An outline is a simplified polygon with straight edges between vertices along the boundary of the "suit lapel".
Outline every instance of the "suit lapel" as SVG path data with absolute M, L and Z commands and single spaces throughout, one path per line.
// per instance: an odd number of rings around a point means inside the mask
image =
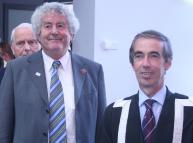
M 170 91 L 168 90 L 167 89 L 166 98 L 163 105 L 162 109 L 157 126 L 155 132 L 154 136 L 155 138 L 154 142 L 159 143 L 170 143 L 172 142 L 173 134 L 174 118 L 174 103 L 175 97 L 173 96 L 172 95 Z
M 46 82 L 44 66 L 43 59 L 41 51 L 38 52 L 28 58 L 28 69 L 27 69 L 29 73 L 29 76 L 31 76 L 31 78 L 34 83 L 34 84 L 38 90 L 40 94 L 39 94 L 46 105 L 48 104 L 48 96 Z
M 140 114 L 139 110 L 138 101 L 138 94 L 137 94 L 133 96 L 132 99 L 130 107 L 129 115 L 127 123 L 127 129 L 126 138 L 126 142 L 137 143 L 141 143 L 143 142 L 143 138 L 141 126 Z
M 28 63 L 29 63 L 28 67 L 29 75 L 31 76 L 32 80 L 37 88 L 43 101 L 47 104 L 46 105 L 48 104 L 48 97 L 45 74 L 43 59 L 41 51 L 38 52 L 28 58 Z M 80 62 L 76 55 L 71 54 L 72 64 L 72 68 L 74 81 L 74 85 L 75 99 L 76 104 L 78 103 L 81 93 L 82 88 L 85 78 L 87 74 L 87 70 L 84 67 L 83 63 Z
M 77 104 L 80 98 L 81 92 L 83 85 L 87 72 L 86 67 L 85 69 L 83 63 L 81 63 L 81 62 L 76 55 L 71 54 L 72 64 L 73 75 L 74 83 L 75 100 L 76 105 Z

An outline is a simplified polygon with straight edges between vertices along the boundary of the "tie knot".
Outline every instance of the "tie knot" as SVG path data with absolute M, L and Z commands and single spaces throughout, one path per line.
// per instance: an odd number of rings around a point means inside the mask
M 52 65 L 53 69 L 58 69 L 61 63 L 59 62 L 61 61 L 54 61 Z
M 151 99 L 146 99 L 148 100 L 144 101 L 144 103 L 147 109 L 152 109 L 153 103 L 156 102 L 155 100 Z

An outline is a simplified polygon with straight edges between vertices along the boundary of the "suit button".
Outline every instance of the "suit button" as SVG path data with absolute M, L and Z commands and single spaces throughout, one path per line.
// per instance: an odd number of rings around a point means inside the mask
M 49 114 L 49 109 L 46 109 L 46 113 Z
M 43 132 L 43 135 L 47 137 L 47 133 Z

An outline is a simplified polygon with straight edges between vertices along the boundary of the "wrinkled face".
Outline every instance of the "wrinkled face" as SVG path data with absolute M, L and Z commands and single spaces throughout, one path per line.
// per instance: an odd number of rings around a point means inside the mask
M 156 90 L 157 91 L 163 86 L 164 82 L 164 76 L 166 71 L 171 65 L 171 60 L 170 60 L 167 62 L 165 62 L 165 60 L 163 56 L 163 43 L 156 39 L 151 39 L 139 38 L 136 42 L 134 46 L 134 59 L 133 68 L 135 72 L 136 76 L 138 80 L 139 85 L 142 89 L 145 88 L 152 88 Z
M 15 56 L 16 57 L 29 55 L 33 53 L 38 51 L 40 49 L 40 45 L 37 40 L 35 36 L 30 27 L 20 27 L 15 30 L 14 38 L 11 46 L 13 53 Z
M 64 55 L 68 49 L 71 39 L 71 35 L 68 28 L 68 23 L 66 17 L 54 12 L 50 12 L 50 13 L 45 14 L 42 19 L 42 25 L 40 31 L 39 37 L 38 38 L 42 46 L 42 48 L 46 54 L 54 59 L 58 59 Z

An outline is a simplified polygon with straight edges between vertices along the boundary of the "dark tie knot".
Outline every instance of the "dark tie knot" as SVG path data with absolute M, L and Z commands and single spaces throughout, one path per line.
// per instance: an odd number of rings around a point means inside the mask
M 157 102 L 156 101 L 152 99 L 147 99 L 144 103 L 147 109 L 152 109 L 153 103 Z
M 52 65 L 53 69 L 58 69 L 61 64 L 60 61 L 54 61 Z

